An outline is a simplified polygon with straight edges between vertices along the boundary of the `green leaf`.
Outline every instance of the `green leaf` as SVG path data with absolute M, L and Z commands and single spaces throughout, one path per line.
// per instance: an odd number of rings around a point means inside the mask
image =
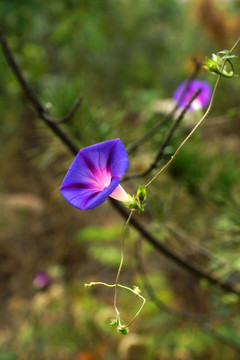
M 233 54 L 228 50 L 224 50 L 217 53 L 225 55 L 221 57 L 222 61 L 224 59 L 228 59 L 237 58 L 237 56 Z

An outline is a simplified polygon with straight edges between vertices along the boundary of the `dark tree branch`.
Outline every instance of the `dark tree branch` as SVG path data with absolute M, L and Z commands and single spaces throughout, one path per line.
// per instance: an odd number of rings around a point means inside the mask
M 166 305 L 156 294 L 154 289 L 151 284 L 149 280 L 141 258 L 140 249 L 141 251 L 141 245 L 139 248 L 139 244 L 136 244 L 135 249 L 135 254 L 137 262 L 137 269 L 142 279 L 144 287 L 147 292 L 150 299 L 160 310 L 166 312 L 171 316 L 182 320 L 196 323 L 203 332 L 209 334 L 210 336 L 232 348 L 238 352 L 240 352 L 240 343 L 229 338 L 224 336 L 207 325 L 208 322 L 212 320 L 224 320 L 231 315 L 232 317 L 233 313 L 232 311 L 231 314 L 212 313 L 204 314 L 195 314 L 185 310 L 176 310 Z
M 78 147 L 72 141 L 61 129 L 58 124 L 47 120 L 42 114 L 44 108 L 43 107 L 24 77 L 11 52 L 1 30 L 0 33 L 0 42 L 2 46 L 4 54 L 10 67 L 39 116 L 51 129 L 57 137 L 59 137 L 69 150 L 75 155 L 78 153 Z M 198 278 L 206 278 L 210 283 L 219 287 L 226 291 L 239 295 L 240 293 L 230 285 L 212 277 L 193 265 L 189 263 L 167 248 L 161 243 L 137 221 L 136 217 L 132 217 L 130 223 L 153 247 L 158 251 L 193 274 Z M 118 202 L 110 198 L 108 199 L 118 212 L 124 219 L 128 219 L 129 211 Z
M 130 174 L 124 177 L 123 181 L 128 181 L 126 180 L 137 178 L 144 177 L 151 173 L 155 168 L 157 168 L 158 164 L 164 153 L 164 151 L 168 144 L 174 133 L 178 127 L 181 121 L 184 117 L 191 104 L 200 93 L 201 91 L 202 90 L 198 89 L 191 98 L 175 121 L 170 129 L 162 143 L 161 147 L 156 155 L 154 160 L 146 170 L 140 173 L 134 174 Z
M 171 235 L 173 237 L 180 243 L 183 245 L 181 246 L 186 246 L 191 249 L 194 250 L 194 254 L 196 254 L 200 255 L 214 263 L 217 267 L 221 267 L 222 268 L 226 266 L 226 263 L 212 254 L 208 249 L 202 246 L 197 242 L 193 241 L 190 237 L 184 236 L 180 229 L 177 230 L 177 231 L 173 228 L 167 225 L 166 224 L 166 229 Z M 210 271 L 212 272 L 216 269 L 214 269 Z
M 229 346 L 235 350 L 239 353 L 240 353 L 240 343 L 229 337 L 227 337 L 214 330 L 207 326 L 203 324 L 201 324 L 201 327 L 202 331 L 213 337 L 218 341 L 221 343 L 223 343 L 228 346 Z
M 202 322 L 204 323 L 219 320 L 224 320 L 228 319 L 235 313 L 239 311 L 238 307 L 234 313 L 231 311 L 227 313 L 225 311 L 221 313 L 196 313 L 185 310 L 176 310 L 167 306 L 164 302 L 160 300 L 156 294 L 154 289 L 148 277 L 148 275 L 142 260 L 141 251 L 141 243 L 137 242 L 135 248 L 135 252 L 136 266 L 139 273 L 142 279 L 144 287 L 145 287 L 148 294 L 151 300 L 156 303 L 159 308 L 164 311 L 172 315 L 177 315 L 190 321 L 198 322 Z
M 150 130 L 139 139 L 132 144 L 127 147 L 126 150 L 128 154 L 132 154 L 133 152 L 137 150 L 138 147 L 150 138 L 157 133 L 157 131 L 161 128 L 171 120 L 175 113 L 178 108 L 178 105 L 176 105 L 173 110 L 162 119 L 155 124 Z
M 174 262 L 194 275 L 199 279 L 203 278 L 207 280 L 211 284 L 217 286 L 222 289 L 228 292 L 231 292 L 240 296 L 240 291 L 237 290 L 229 283 L 216 278 L 210 275 L 198 267 L 190 263 L 186 260 L 181 257 L 173 251 L 167 248 L 164 244 L 160 242 L 137 221 L 136 217 L 131 217 L 130 223 L 155 249 L 167 257 Z M 127 209 L 118 202 L 110 198 L 109 199 L 112 204 L 125 219 L 127 219 L 129 214 Z
M 9 66 L 13 72 L 25 93 L 25 94 L 33 106 L 33 107 L 38 115 L 67 146 L 72 153 L 76 154 L 78 153 L 78 149 L 74 143 L 70 139 L 57 125 L 58 122 L 63 122 L 69 120 L 74 114 L 81 102 L 82 98 L 83 97 L 79 97 L 76 101 L 74 105 L 67 115 L 60 119 L 56 119 L 50 116 L 47 111 L 41 103 L 33 90 L 26 80 L 23 74 L 15 60 L 10 49 L 9 48 L 7 42 L 0 27 L 0 42 L 4 54 Z

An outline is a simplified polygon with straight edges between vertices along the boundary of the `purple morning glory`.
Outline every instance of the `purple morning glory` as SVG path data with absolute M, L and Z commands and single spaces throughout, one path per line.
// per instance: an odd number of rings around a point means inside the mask
M 51 279 L 49 275 L 45 272 L 41 271 L 42 272 L 37 272 L 35 276 L 33 281 L 33 285 L 38 289 L 46 289 L 51 283 Z
M 178 88 L 175 91 L 173 95 L 173 99 L 177 102 L 179 103 L 179 107 L 181 108 L 185 107 L 188 102 L 197 90 L 200 89 L 201 91 L 200 93 L 191 104 L 189 108 L 189 111 L 195 111 L 201 109 L 205 107 L 209 104 L 211 98 L 212 92 L 211 87 L 208 82 L 196 79 L 191 81 L 189 81 L 191 82 L 187 85 L 187 81 L 182 82 Z M 188 87 L 188 88 L 187 92 L 186 90 L 186 86 Z M 186 91 L 184 96 L 183 95 L 185 91 Z
M 130 197 L 119 184 L 121 178 L 124 174 L 129 165 L 128 156 L 120 139 L 115 139 L 106 141 L 81 149 L 71 165 L 66 175 L 60 188 L 60 191 L 63 196 L 70 204 L 79 209 L 82 210 L 92 209 L 104 202 L 107 198 L 109 196 L 118 200 L 130 203 L 132 201 Z

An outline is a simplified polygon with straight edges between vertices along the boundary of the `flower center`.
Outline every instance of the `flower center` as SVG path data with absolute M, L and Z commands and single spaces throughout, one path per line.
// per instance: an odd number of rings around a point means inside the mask
M 109 186 L 111 182 L 111 174 L 109 173 L 100 173 L 96 175 L 94 176 L 96 176 L 95 180 L 96 182 L 96 186 L 99 191 L 101 191 L 105 188 Z

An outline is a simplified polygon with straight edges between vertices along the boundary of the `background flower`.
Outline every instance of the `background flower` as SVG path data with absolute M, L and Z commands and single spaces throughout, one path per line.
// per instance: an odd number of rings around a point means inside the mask
M 36 273 L 34 277 L 33 282 L 34 287 L 41 290 L 42 289 L 46 289 L 49 285 L 50 287 L 51 282 L 51 278 L 50 277 L 47 273 L 43 271 L 40 271 Z
M 189 111 L 195 111 L 203 108 L 207 106 L 209 103 L 211 99 L 212 92 L 211 87 L 208 82 L 196 79 L 191 81 L 188 85 L 187 81 L 182 82 L 178 88 L 175 91 L 173 95 L 173 99 L 177 102 L 179 103 L 179 107 L 181 108 L 185 107 L 196 91 L 200 89 L 201 91 L 200 93 L 191 104 L 189 108 Z

